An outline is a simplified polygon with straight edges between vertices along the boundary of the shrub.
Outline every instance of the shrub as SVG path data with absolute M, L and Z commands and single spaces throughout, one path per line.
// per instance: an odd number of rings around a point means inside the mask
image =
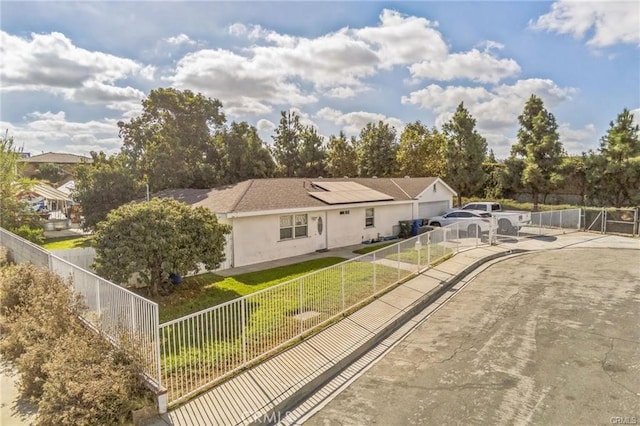
M 44 384 L 42 397 L 38 405 L 38 413 L 36 421 L 38 425 L 116 425 L 128 422 L 131 411 L 148 404 L 149 400 L 143 397 L 145 390 L 137 376 L 135 364 L 98 335 L 86 329 L 82 329 L 64 336 L 59 339 L 48 362 L 42 367 L 48 378 Z
M 11 265 L 0 269 L 0 325 L 2 332 L 0 343 L 0 353 L 6 360 L 13 361 L 20 375 L 18 386 L 21 397 L 36 401 L 38 405 L 37 424 L 48 425 L 119 424 L 129 420 L 131 409 L 140 407 L 149 400 L 138 377 L 139 365 L 126 349 L 116 349 L 108 343 L 106 339 L 87 328 L 77 319 L 83 308 L 70 285 L 54 273 L 31 265 Z M 124 338 L 123 348 L 133 347 Z

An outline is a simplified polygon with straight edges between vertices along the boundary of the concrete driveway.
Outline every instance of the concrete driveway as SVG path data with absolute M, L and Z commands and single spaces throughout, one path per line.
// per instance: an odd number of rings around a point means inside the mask
M 511 425 L 538 424 L 542 425 L 635 424 L 640 422 L 640 256 L 639 250 L 586 248 L 530 253 L 506 259 L 483 271 L 444 306 L 305 423 L 309 425 L 431 425 L 442 424 Z

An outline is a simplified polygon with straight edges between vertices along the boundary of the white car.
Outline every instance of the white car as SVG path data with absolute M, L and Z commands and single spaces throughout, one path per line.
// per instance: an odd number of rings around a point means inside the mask
M 460 223 L 460 230 L 465 231 L 471 236 L 477 236 L 481 233 L 490 231 L 492 213 L 480 211 L 468 210 L 452 210 L 440 216 L 429 218 L 428 223 L 429 226 L 436 227 L 447 226 L 456 223 Z

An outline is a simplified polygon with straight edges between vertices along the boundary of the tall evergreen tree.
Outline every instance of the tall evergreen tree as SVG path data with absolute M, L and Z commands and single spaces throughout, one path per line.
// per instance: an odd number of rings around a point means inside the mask
M 446 141 L 446 154 L 447 172 L 446 179 L 458 192 L 458 205 L 462 204 L 462 198 L 481 194 L 487 176 L 482 166 L 487 156 L 487 140 L 479 134 L 475 128 L 476 121 L 461 102 L 452 118 L 442 126 Z
M 401 135 L 396 158 L 399 175 L 418 176 L 435 176 L 444 177 L 446 173 L 445 152 L 445 139 L 442 133 L 438 132 L 435 127 L 430 130 L 419 121 L 407 125 Z
M 378 177 L 386 177 L 393 176 L 396 171 L 396 156 L 397 148 L 395 128 L 380 120 L 377 125 L 370 123 L 361 131 L 356 149 L 360 176 L 367 177 L 377 176 Z
M 524 108 L 523 112 L 518 118 L 520 125 L 517 137 L 518 141 L 511 148 L 511 160 L 522 163 L 522 173 L 519 180 L 525 189 L 532 194 L 533 209 L 537 210 L 540 194 L 546 194 L 555 188 L 561 181 L 561 177 L 558 172 L 562 159 L 565 154 L 563 147 L 559 139 L 555 117 L 545 109 L 542 99 L 532 94 Z
M 602 138 L 598 154 L 591 152 L 587 160 L 589 173 L 588 178 L 590 186 L 590 195 L 602 202 L 618 207 L 629 205 L 640 202 L 640 126 L 634 123 L 634 117 L 626 107 L 618 116 L 615 122 L 610 122 L 610 127 L 607 132 Z
M 268 149 L 259 136 L 256 128 L 243 121 L 244 122 L 232 122 L 230 126 L 217 134 L 223 159 L 223 182 L 228 184 L 234 183 L 248 179 L 271 177 L 275 170 L 275 164 Z
M 289 177 L 294 177 L 299 169 L 300 161 L 299 157 L 300 137 L 303 129 L 300 123 L 300 118 L 297 113 L 289 111 L 281 111 L 281 117 L 279 125 L 275 130 L 275 135 L 272 137 L 274 141 L 272 148 L 273 155 L 277 164 L 277 172 L 280 176 Z
M 329 176 L 334 177 L 354 177 L 358 175 L 358 169 L 355 145 L 356 145 L 355 137 L 348 141 L 344 132 L 340 132 L 337 137 L 332 135 L 329 140 L 327 150 L 327 161 L 326 166 Z
M 325 163 L 326 157 L 326 151 L 323 145 L 323 138 L 319 135 L 314 127 L 307 126 L 302 129 L 300 136 L 299 157 L 299 167 L 295 175 L 302 177 L 317 177 L 326 175 Z

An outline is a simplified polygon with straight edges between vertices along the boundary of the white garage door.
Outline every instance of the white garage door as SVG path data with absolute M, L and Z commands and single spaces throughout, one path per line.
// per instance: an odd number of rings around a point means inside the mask
M 449 207 L 449 201 L 437 201 L 431 202 L 419 203 L 419 211 L 418 218 L 421 219 L 427 218 L 439 215 L 445 212 Z

